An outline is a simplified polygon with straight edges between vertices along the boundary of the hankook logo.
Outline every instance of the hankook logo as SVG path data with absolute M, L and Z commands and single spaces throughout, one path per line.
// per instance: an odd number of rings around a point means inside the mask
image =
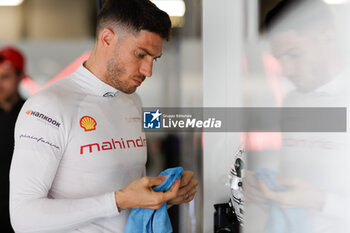
M 45 121 L 49 123 L 54 126 L 59 127 L 60 127 L 60 125 L 62 124 L 48 116 L 46 116 L 46 115 L 36 111 L 29 110 L 25 112 L 27 113 L 25 114 L 36 117 Z

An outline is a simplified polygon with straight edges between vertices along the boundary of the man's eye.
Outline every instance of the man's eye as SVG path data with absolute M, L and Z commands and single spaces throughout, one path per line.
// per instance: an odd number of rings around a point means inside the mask
M 159 58 L 155 58 L 153 59 L 156 63 L 157 62 Z
M 9 74 L 5 74 L 1 76 L 0 75 L 0 80 L 4 81 L 10 79 L 11 76 Z
M 136 56 L 140 58 L 144 58 L 145 55 L 141 53 L 138 53 L 137 51 Z
M 291 52 L 287 54 L 288 57 L 293 59 L 298 58 L 299 58 L 299 53 L 295 52 Z

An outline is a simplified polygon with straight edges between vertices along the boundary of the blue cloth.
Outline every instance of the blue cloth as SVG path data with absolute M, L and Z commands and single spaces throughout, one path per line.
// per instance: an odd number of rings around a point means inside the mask
M 137 208 L 132 210 L 130 214 L 125 228 L 123 233 L 170 233 L 173 231 L 171 223 L 168 215 L 167 208 L 167 203 L 164 203 L 162 207 L 156 210 L 150 209 L 143 209 Z M 164 192 L 169 190 L 176 180 L 181 178 L 183 171 L 183 167 L 176 167 L 174 168 L 170 168 L 162 172 L 161 172 L 159 176 L 167 175 L 166 179 L 161 185 L 153 187 L 153 190 L 157 192 Z
M 310 220 L 305 209 L 299 208 L 280 208 L 276 203 L 272 202 L 270 204 L 269 216 L 265 226 L 265 231 L 269 233 L 312 233 L 312 228 Z M 278 184 L 275 178 L 275 172 L 269 169 L 263 168 L 258 168 L 255 170 L 258 178 L 263 180 L 268 185 L 271 190 L 278 192 L 282 192 L 288 190 L 288 187 Z

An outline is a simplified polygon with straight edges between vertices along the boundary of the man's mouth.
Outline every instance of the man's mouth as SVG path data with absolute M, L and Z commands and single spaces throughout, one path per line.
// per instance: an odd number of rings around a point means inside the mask
M 134 82 L 135 82 L 137 86 L 140 86 L 142 82 L 142 81 L 135 79 L 134 78 Z
M 133 79 L 136 85 L 139 86 L 141 85 L 145 78 L 144 77 L 140 78 L 142 77 L 138 78 L 135 78 Z

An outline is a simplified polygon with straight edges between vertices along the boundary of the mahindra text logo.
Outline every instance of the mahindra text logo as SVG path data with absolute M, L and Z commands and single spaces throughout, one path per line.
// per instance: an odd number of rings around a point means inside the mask
M 93 143 L 81 146 L 80 149 L 80 154 L 84 154 L 84 152 L 92 153 L 97 151 L 101 151 L 122 149 L 133 148 L 142 147 L 146 147 L 146 139 L 145 139 L 140 136 L 139 138 L 135 139 L 127 139 L 125 140 L 122 138 L 118 140 L 111 139 L 111 141 L 107 141 L 100 143 Z
M 26 111 L 26 114 L 29 115 L 34 116 L 38 118 L 42 119 L 47 122 L 53 125 L 53 126 L 60 127 L 60 123 L 55 120 L 54 120 L 51 118 L 39 112 L 34 111 L 30 110 Z
M 96 129 L 97 121 L 96 123 L 95 119 L 89 116 L 83 116 L 80 121 L 80 126 L 86 131 L 84 132 L 89 131 L 91 131 Z

